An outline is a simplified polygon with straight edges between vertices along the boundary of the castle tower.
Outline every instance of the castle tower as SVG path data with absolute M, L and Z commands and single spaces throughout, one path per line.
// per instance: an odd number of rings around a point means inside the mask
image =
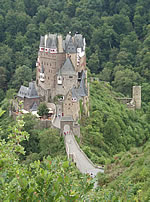
M 80 84 L 82 74 L 86 69 L 86 65 L 85 44 L 86 46 L 85 40 L 81 34 L 76 34 L 72 37 L 70 33 L 63 39 L 62 35 L 54 34 L 50 34 L 44 35 L 46 36 L 41 36 L 38 55 L 36 66 L 36 84 L 38 92 L 41 97 L 46 100 L 51 100 L 57 95 L 61 94 L 62 95 L 66 95 L 73 86 L 78 87 Z M 87 88 L 86 77 L 85 79 L 86 86 Z
M 141 86 L 133 86 L 133 99 L 135 103 L 135 109 L 141 109 Z

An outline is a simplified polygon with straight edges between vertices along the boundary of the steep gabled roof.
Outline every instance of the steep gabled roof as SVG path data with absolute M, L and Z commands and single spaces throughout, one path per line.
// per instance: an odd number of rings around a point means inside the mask
M 60 73 L 63 74 L 72 75 L 76 75 L 75 69 L 70 58 L 71 57 L 68 57 L 63 65 L 60 70 Z
M 72 37 L 71 37 L 68 43 L 67 45 L 66 43 L 66 50 L 65 48 L 66 53 L 76 53 L 77 51 L 76 52 L 76 47 L 75 47 L 73 42 Z
M 68 33 L 64 41 L 63 42 L 63 48 L 66 53 L 76 53 L 77 51 L 75 46 L 71 35 L 69 34 Z
M 78 100 L 82 99 L 80 98 L 88 95 L 87 89 L 85 85 L 85 73 L 83 70 L 82 75 L 82 76 L 79 88 L 77 88 L 73 87 L 72 90 L 72 98 L 76 98 Z
M 23 97 L 30 98 L 39 98 L 39 97 L 36 90 L 34 82 L 30 82 L 29 85 L 29 87 L 21 86 L 19 91 L 17 95 L 18 97 L 25 98 Z
M 57 35 L 55 34 L 49 34 L 47 37 L 46 44 L 46 48 L 56 49 L 57 47 Z
M 38 107 L 37 103 L 35 101 L 30 109 L 31 113 L 33 111 L 37 111 Z
M 81 34 L 75 34 L 74 39 L 74 43 L 76 47 L 77 48 L 83 48 L 84 44 L 83 38 Z

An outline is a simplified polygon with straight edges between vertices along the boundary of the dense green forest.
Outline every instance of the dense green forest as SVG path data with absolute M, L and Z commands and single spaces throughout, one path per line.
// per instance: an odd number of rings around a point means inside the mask
M 52 201 L 150 201 L 150 196 L 149 184 L 150 180 L 150 157 L 149 159 L 150 145 L 149 141 L 150 133 L 150 55 L 150 0 L 58 0 L 0 0 L 0 7 L 0 106 L 6 112 L 0 111 L 0 201 L 38 201 L 36 200 Z M 80 121 L 82 138 L 78 140 L 79 144 L 91 160 L 98 165 L 105 165 L 105 174 L 99 174 L 98 179 L 99 187 L 95 190 L 93 189 L 94 181 L 87 176 L 79 173 L 74 164 L 70 163 L 66 160 L 65 150 L 62 138 L 57 130 L 51 129 L 40 130 L 36 127 L 37 123 L 35 118 L 30 115 L 24 116 L 23 120 L 13 121 L 8 115 L 10 101 L 18 90 L 21 84 L 27 85 L 30 80 L 35 78 L 35 66 L 38 50 L 40 35 L 44 35 L 49 32 L 52 33 L 60 33 L 65 36 L 70 30 L 73 34 L 77 32 L 81 33 L 86 39 L 86 44 L 87 66 L 89 70 L 89 77 L 98 77 L 102 82 L 94 82 L 90 83 L 90 118 L 83 115 Z M 123 105 L 118 103 L 115 99 L 116 96 L 126 96 L 131 97 L 131 90 L 133 85 L 142 85 L 142 110 L 130 111 Z
M 18 89 L 21 84 L 35 78 L 35 65 L 39 43 L 40 35 L 43 35 L 48 32 L 65 34 L 71 31 L 72 33 L 79 32 L 83 34 L 86 39 L 87 47 L 86 51 L 87 57 L 87 64 L 92 73 L 98 74 L 101 79 L 110 82 L 116 90 L 125 94 L 130 95 L 132 85 L 137 84 L 142 84 L 142 86 L 149 96 L 149 84 L 150 72 L 149 68 L 150 62 L 150 52 L 149 48 L 150 42 L 150 15 L 149 10 L 150 4 L 150 0 L 136 0 L 132 1 L 114 0 L 67 0 L 69 1 L 63 0 L 20 0 L 16 1 L 8 0 L 1 0 L 0 5 L 0 90 L 1 100 L 4 96 L 4 92 L 9 88 L 13 88 Z M 145 100 L 149 101 L 148 95 Z

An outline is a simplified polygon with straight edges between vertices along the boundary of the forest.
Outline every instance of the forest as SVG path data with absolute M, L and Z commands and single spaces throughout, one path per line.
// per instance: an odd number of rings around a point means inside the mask
M 80 201 L 150 201 L 150 176 L 149 172 L 150 168 L 150 160 L 149 156 L 150 148 L 150 48 L 150 0 L 34 0 L 0 0 L 0 7 L 0 121 L 0 201 Z M 90 83 L 90 117 L 87 117 L 82 114 L 81 125 L 81 139 L 77 139 L 83 150 L 94 163 L 105 166 L 105 174 L 99 174 L 98 179 L 99 188 L 93 190 L 94 180 L 85 175 L 80 174 L 73 163 L 67 161 L 64 147 L 63 138 L 59 136 L 59 131 L 52 129 L 46 129 L 42 131 L 35 127 L 37 123 L 35 118 L 31 115 L 27 115 L 15 121 L 9 116 L 9 109 L 10 101 L 17 92 L 21 85 L 28 85 L 28 82 L 35 79 L 35 72 L 40 36 L 49 33 L 60 33 L 65 36 L 70 30 L 72 34 L 77 32 L 81 33 L 86 39 L 86 51 L 88 74 L 89 77 L 95 77 L 99 78 L 100 82 L 95 81 Z M 141 85 L 142 89 L 142 110 L 130 111 L 126 107 L 115 100 L 115 96 L 122 96 L 131 97 L 132 85 Z

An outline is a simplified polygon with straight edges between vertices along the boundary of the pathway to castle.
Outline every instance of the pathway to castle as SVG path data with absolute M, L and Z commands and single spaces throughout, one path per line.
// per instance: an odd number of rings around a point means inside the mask
M 68 156 L 72 157 L 74 162 L 75 162 L 77 167 L 80 171 L 82 173 L 87 173 L 91 175 L 91 177 L 95 177 L 98 172 L 103 172 L 105 171 L 101 168 L 96 168 L 94 165 L 88 158 L 85 154 L 80 148 L 75 139 L 74 135 L 71 132 L 70 134 L 66 134 L 65 137 L 66 151 Z
M 96 176 L 98 172 L 104 172 L 103 168 L 99 168 L 94 166 L 94 165 L 90 160 L 80 148 L 77 142 L 76 141 L 74 136 L 72 132 L 67 131 L 67 128 L 66 131 L 64 129 L 65 138 L 65 142 L 66 150 L 68 157 L 68 158 L 72 158 L 74 162 L 75 162 L 77 167 L 80 171 L 82 173 L 86 173 L 90 174 L 91 177 L 95 177 Z M 57 115 L 53 123 L 54 126 L 58 128 L 60 128 L 60 122 L 61 118 Z

